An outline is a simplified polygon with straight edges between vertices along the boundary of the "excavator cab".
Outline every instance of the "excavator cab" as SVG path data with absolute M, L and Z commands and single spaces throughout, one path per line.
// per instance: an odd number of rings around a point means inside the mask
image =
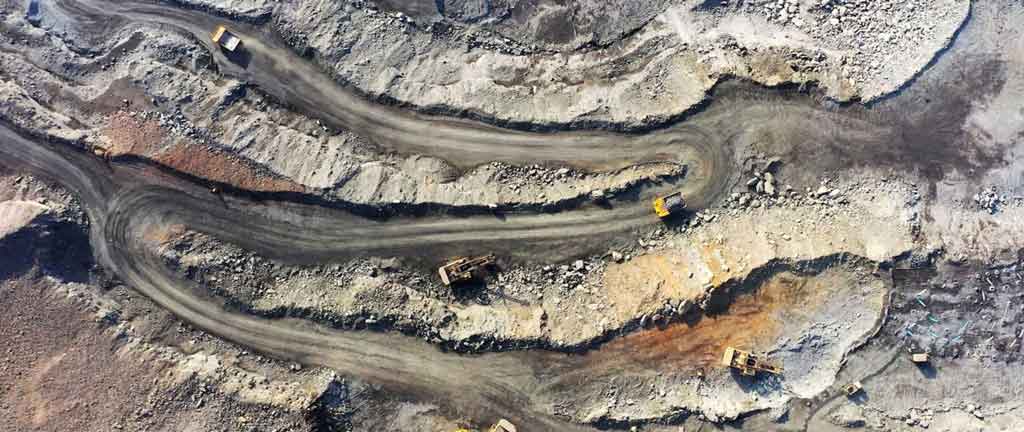
M 858 393 L 863 389 L 863 385 L 860 381 L 856 381 L 843 386 L 842 390 L 846 395 L 848 397 L 852 397 Z
M 676 213 L 680 212 L 686 208 L 681 192 L 677 192 L 655 199 L 653 205 L 655 212 L 659 217 L 664 218 Z

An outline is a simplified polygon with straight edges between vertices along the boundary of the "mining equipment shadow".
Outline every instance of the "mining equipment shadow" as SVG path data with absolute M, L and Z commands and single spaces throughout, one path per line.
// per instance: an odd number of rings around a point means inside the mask
M 930 362 L 925 363 L 915 363 L 914 365 L 922 375 L 924 377 L 927 379 L 935 379 L 937 376 L 937 368 Z
M 674 230 L 675 229 L 687 226 L 692 217 L 692 213 L 688 210 L 683 210 L 683 211 L 671 214 L 667 216 L 661 217 L 661 221 L 666 227 Z
M 865 390 L 862 389 L 853 395 L 846 397 L 849 401 L 857 405 L 866 405 L 870 401 L 870 397 Z
M 239 48 L 234 51 L 229 51 L 220 47 L 221 54 L 223 54 L 226 59 L 232 63 L 239 66 L 244 69 L 247 69 L 252 60 L 252 53 L 245 49 L 244 42 Z

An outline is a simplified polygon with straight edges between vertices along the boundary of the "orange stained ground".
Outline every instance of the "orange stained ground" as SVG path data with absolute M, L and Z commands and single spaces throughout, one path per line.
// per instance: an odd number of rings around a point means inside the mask
M 255 191 L 280 191 L 301 192 L 305 190 L 301 185 L 278 176 L 262 172 L 251 162 L 226 152 L 216 151 L 188 140 L 179 140 L 171 145 L 167 145 L 169 136 L 156 120 L 144 120 L 122 111 L 110 115 L 107 126 L 103 129 L 103 133 L 110 141 L 110 156 L 130 154 L 146 157 L 176 170 L 204 179 L 231 185 L 243 189 Z
M 783 321 L 796 321 L 807 318 L 807 312 L 827 298 L 827 290 L 816 287 L 813 280 L 786 273 L 774 276 L 753 292 L 739 295 L 725 312 L 703 317 L 693 324 L 675 323 L 663 329 L 654 328 L 638 332 L 616 339 L 589 355 L 594 362 L 613 368 L 617 365 L 634 368 L 638 365 L 648 365 L 658 369 L 669 367 L 676 369 L 691 369 L 716 367 L 726 347 L 731 346 L 755 351 L 762 350 L 781 336 Z
M 288 180 L 261 173 L 248 162 L 237 157 L 223 152 L 213 151 L 203 146 L 184 143 L 179 143 L 154 158 L 157 162 L 175 169 L 201 178 L 235 186 L 242 189 L 257 191 L 284 191 L 301 192 L 305 189 L 298 184 Z
M 150 156 L 164 144 L 167 134 L 157 121 L 151 119 L 147 120 L 131 116 L 128 112 L 119 111 L 112 114 L 108 119 L 107 125 L 101 131 L 104 136 L 108 138 L 110 146 L 109 151 L 111 156 L 117 156 L 127 154 L 131 154 L 143 156 Z

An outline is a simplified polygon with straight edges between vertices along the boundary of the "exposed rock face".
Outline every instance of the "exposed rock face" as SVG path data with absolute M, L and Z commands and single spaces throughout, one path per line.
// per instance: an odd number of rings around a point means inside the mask
M 358 260 L 342 264 L 300 268 L 284 265 L 182 227 L 151 236 L 154 249 L 184 275 L 205 275 L 196 280 L 248 311 L 268 316 L 305 316 L 337 325 L 401 330 L 462 351 L 486 350 L 496 345 L 514 346 L 537 345 L 569 350 L 584 346 L 620 329 L 675 319 L 704 304 L 709 292 L 743 281 L 755 281 L 763 271 L 788 263 L 810 263 L 847 253 L 881 263 L 903 254 L 913 247 L 912 225 L 905 221 L 917 208 L 900 204 L 906 191 L 891 183 L 888 187 L 847 187 L 843 200 L 828 198 L 765 198 L 764 207 L 700 212 L 685 233 L 657 230 L 638 241 L 639 247 L 608 254 L 607 259 L 590 259 L 555 265 L 533 265 L 504 268 L 490 279 L 487 289 L 460 291 L 441 286 L 434 275 L 400 270 L 403 266 L 390 260 Z M 866 222 L 879 228 L 866 231 L 859 225 Z M 275 278 L 274 274 L 289 274 L 288 280 Z M 488 301 L 469 301 L 481 295 Z
M 833 1 L 758 2 L 719 6 L 693 1 L 571 3 L 565 6 L 511 2 L 442 2 L 443 15 L 418 1 L 406 6 L 381 1 L 384 11 L 360 2 L 347 3 L 318 0 L 293 0 L 281 3 L 274 13 L 275 28 L 298 50 L 311 55 L 338 80 L 374 97 L 411 105 L 429 111 L 468 113 L 497 122 L 526 126 L 611 124 L 622 128 L 635 128 L 677 117 L 703 100 L 707 91 L 723 77 L 735 76 L 772 86 L 789 83 L 819 83 L 831 98 L 871 100 L 892 92 L 924 68 L 937 52 L 946 47 L 969 13 L 969 0 L 860 3 Z
M 47 206 L 31 201 L 5 201 L 0 203 L 0 241 L 9 235 L 18 231 L 31 224 L 49 210 Z
M 184 6 L 210 10 L 221 14 L 228 15 L 238 18 L 257 21 L 269 17 L 273 9 L 276 2 L 269 0 L 169 0 Z

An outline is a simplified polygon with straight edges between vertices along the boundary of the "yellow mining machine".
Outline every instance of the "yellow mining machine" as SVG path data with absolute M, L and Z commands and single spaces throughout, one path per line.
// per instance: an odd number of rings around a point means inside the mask
M 731 347 L 727 347 L 722 359 L 722 365 L 736 369 L 740 371 L 741 375 L 748 376 L 754 376 L 759 372 L 764 372 L 777 375 L 783 372 L 782 366 L 768 361 L 760 356 Z
M 516 427 L 510 422 L 504 419 L 500 419 L 497 423 L 492 426 L 487 432 L 517 432 Z M 471 432 L 470 430 L 460 428 L 454 432 Z
M 228 51 L 233 52 L 236 50 L 241 43 L 241 39 L 231 32 L 224 26 L 218 26 L 211 35 L 212 41 Z
M 686 208 L 681 192 L 677 192 L 658 198 L 653 201 L 653 205 L 655 212 L 659 217 L 664 218 L 669 216 L 672 214 L 680 212 Z
M 472 257 L 460 257 L 452 260 L 437 269 L 443 283 L 449 286 L 456 283 L 472 280 L 476 271 L 495 263 L 495 257 L 492 253 L 487 255 Z
M 863 387 L 862 383 L 860 381 L 856 381 L 846 385 L 842 387 L 842 391 L 845 393 L 847 397 L 852 397 L 861 391 L 862 391 Z
M 112 156 L 110 151 L 106 148 L 95 144 L 92 148 L 92 152 L 95 156 L 99 157 L 105 161 L 110 161 Z

